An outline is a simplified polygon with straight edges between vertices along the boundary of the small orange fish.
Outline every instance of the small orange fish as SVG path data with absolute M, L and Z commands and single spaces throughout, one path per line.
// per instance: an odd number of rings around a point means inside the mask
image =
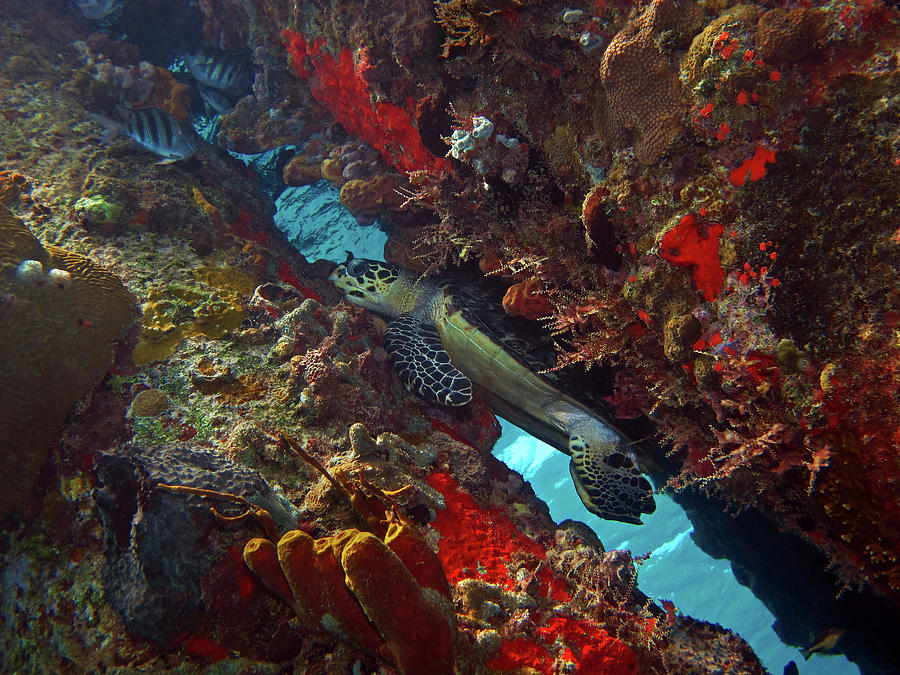
M 810 646 L 800 650 L 806 660 L 808 660 L 812 654 L 816 653 L 827 652 L 833 649 L 837 643 L 846 631 L 841 628 L 830 628 L 820 634 Z
M 674 626 L 677 619 L 677 611 L 675 606 L 673 602 L 669 600 L 662 600 L 660 604 L 666 612 L 666 622 L 669 627 Z

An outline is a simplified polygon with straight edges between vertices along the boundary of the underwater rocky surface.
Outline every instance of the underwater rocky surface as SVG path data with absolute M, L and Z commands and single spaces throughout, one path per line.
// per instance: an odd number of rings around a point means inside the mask
M 388 261 L 493 287 L 505 312 L 555 336 L 557 366 L 574 371 L 632 437 L 651 478 L 685 504 L 703 547 L 730 560 L 779 618 L 784 640 L 808 647 L 819 634 L 843 636 L 822 648 L 845 654 L 866 673 L 895 673 L 889 628 L 900 625 L 900 308 L 900 86 L 897 9 L 879 0 L 783 3 L 476 0 L 298 3 L 279 0 L 68 2 L 6 0 L 0 30 L 0 456 L 9 481 L 0 501 L 0 672 L 394 672 L 763 673 L 761 664 L 740 636 L 648 600 L 636 587 L 631 553 L 608 549 L 580 522 L 554 523 L 527 483 L 489 454 L 500 428 L 484 396 L 458 411 L 427 404 L 402 388 L 383 346 L 384 322 L 342 299 L 327 279 L 336 261 L 305 260 L 272 219 L 283 189 L 330 181 L 361 228 L 383 227 Z M 129 136 L 180 147 L 178 159 L 139 147 Z M 116 140 L 102 138 L 120 117 L 119 107 L 162 111 L 131 114 Z M 251 169 L 229 153 L 255 154 L 282 148 Z M 207 57 L 229 63 L 229 77 L 203 68 Z M 211 131 L 209 143 L 193 137 L 190 120 Z

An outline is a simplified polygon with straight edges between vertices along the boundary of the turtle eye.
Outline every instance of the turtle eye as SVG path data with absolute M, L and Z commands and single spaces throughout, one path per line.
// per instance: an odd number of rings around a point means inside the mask
M 350 276 L 359 277 L 363 276 L 368 272 L 369 264 L 365 259 L 355 259 L 347 263 L 346 268 L 347 272 Z

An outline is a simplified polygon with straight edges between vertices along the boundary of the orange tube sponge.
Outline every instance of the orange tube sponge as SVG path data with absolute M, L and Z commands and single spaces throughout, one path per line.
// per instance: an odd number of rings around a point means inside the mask
M 362 647 L 376 654 L 380 653 L 383 642 L 364 614 L 358 603 L 347 587 L 339 560 L 343 546 L 360 532 L 349 528 L 332 537 L 315 539 L 296 529 L 284 535 L 278 543 L 278 558 L 296 603 L 298 614 L 303 622 L 311 627 L 323 629 L 334 636 Z
M 247 542 L 243 550 L 243 558 L 248 567 L 263 583 L 266 588 L 289 604 L 293 605 L 294 601 L 289 587 L 279 563 L 276 546 L 272 541 L 264 538 L 253 538 Z
M 408 523 L 395 521 L 390 524 L 385 539 L 386 546 L 401 559 L 420 586 L 433 589 L 448 599 L 452 597 L 448 581 L 440 561 L 418 529 Z
M 321 620 L 328 610 L 329 605 L 322 582 L 318 577 L 314 564 L 314 539 L 302 531 L 292 530 L 284 535 L 277 544 L 277 557 L 296 605 L 296 611 L 302 623 L 310 629 L 322 629 Z
M 344 546 L 341 563 L 346 575 L 346 582 L 364 609 L 369 618 L 378 628 L 394 656 L 399 670 L 406 675 L 429 673 L 436 675 L 453 673 L 453 626 L 450 620 L 426 599 L 418 582 L 396 554 L 372 533 L 359 533 Z
M 357 599 L 348 587 L 341 564 L 341 558 L 344 548 L 358 536 L 366 534 L 352 528 L 343 530 L 332 536 L 315 540 L 315 566 L 326 588 L 335 627 L 330 627 L 326 618 L 326 628 L 335 635 L 363 647 L 376 654 L 382 654 L 384 645 L 383 641 L 364 613 Z

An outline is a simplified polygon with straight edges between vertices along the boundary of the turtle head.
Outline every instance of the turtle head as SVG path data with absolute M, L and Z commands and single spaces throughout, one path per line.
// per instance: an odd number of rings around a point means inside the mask
M 348 301 L 376 312 L 391 314 L 396 313 L 395 298 L 398 282 L 403 276 L 399 268 L 384 262 L 362 258 L 354 258 L 348 254 L 348 259 L 343 263 L 338 265 L 328 278 Z

